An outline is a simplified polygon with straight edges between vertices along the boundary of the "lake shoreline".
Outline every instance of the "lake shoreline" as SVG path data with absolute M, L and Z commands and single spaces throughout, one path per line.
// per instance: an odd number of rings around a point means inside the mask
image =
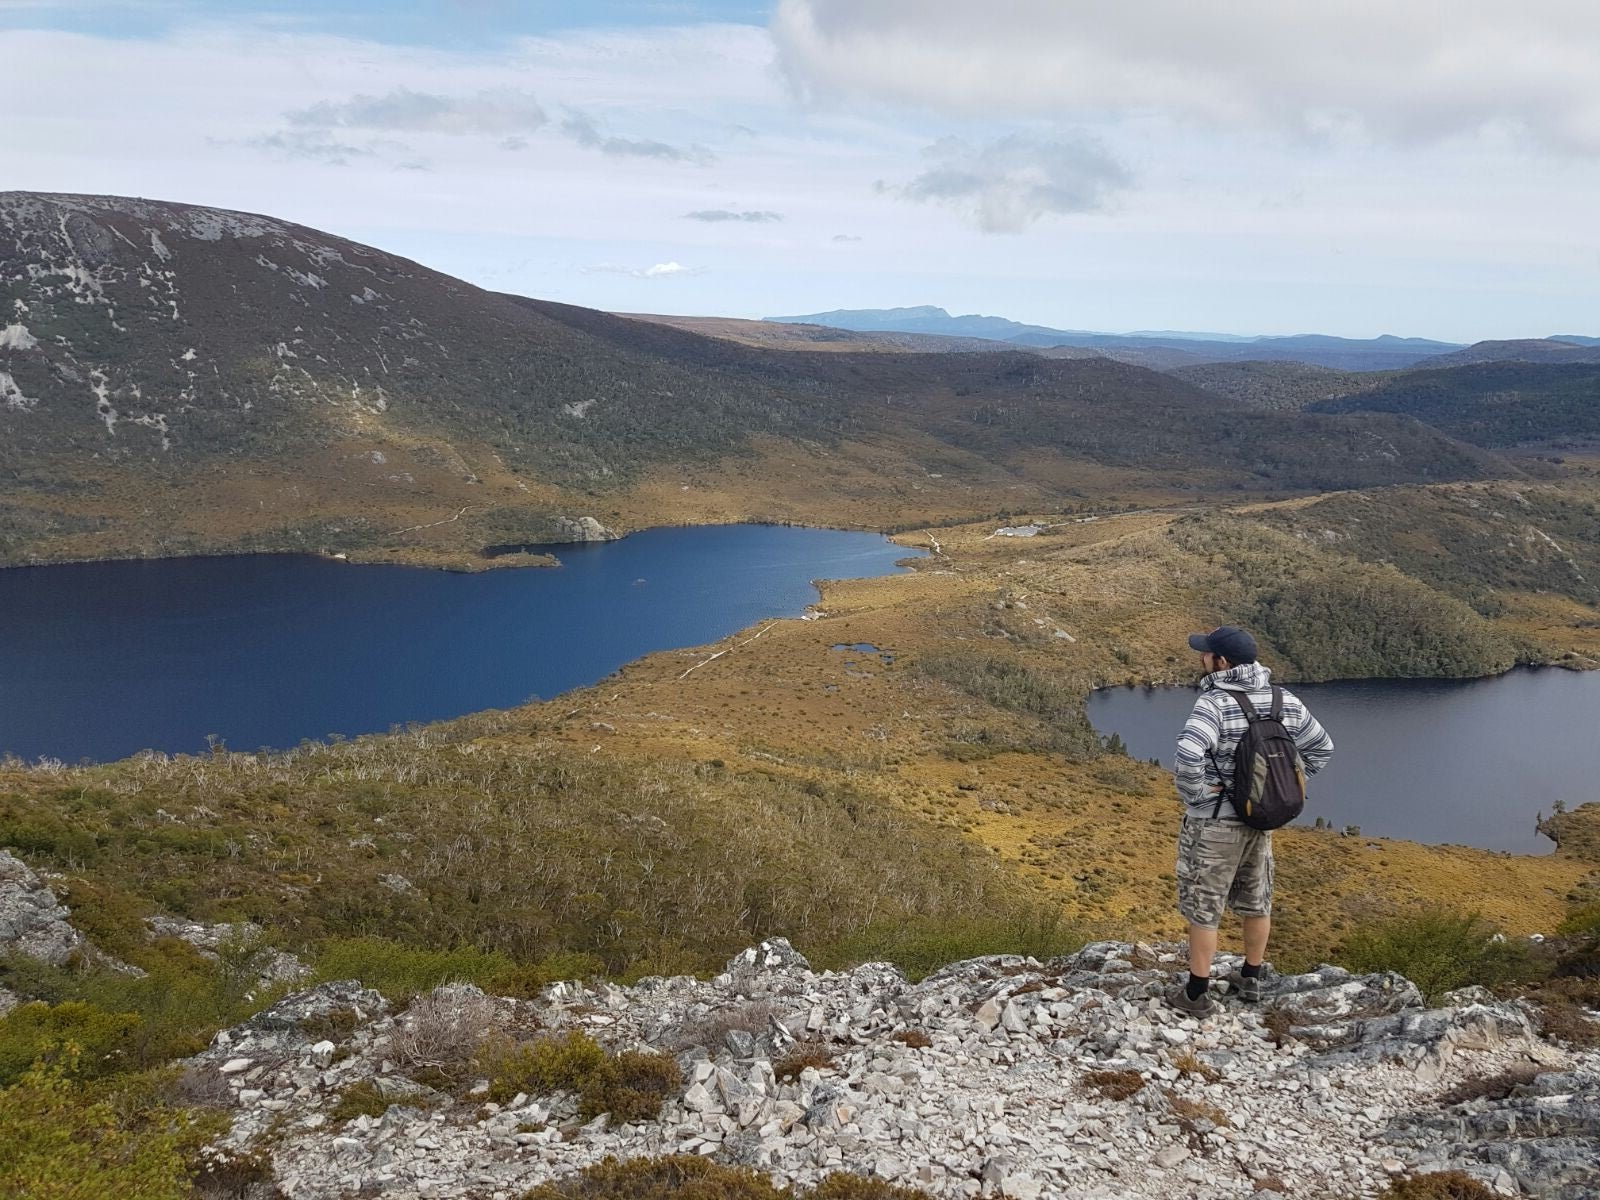
M 11 666 L 11 689 L 0 695 L 0 747 L 22 758 L 114 761 L 146 749 L 195 753 L 210 733 L 235 746 L 288 746 L 337 734 L 351 736 L 515 706 L 589 685 L 661 650 L 678 651 L 714 643 L 760 622 L 802 617 L 820 601 L 817 580 L 901 574 L 914 552 L 882 535 L 832 530 L 731 525 L 644 531 L 570 555 L 559 571 L 444 572 L 403 564 L 365 564 L 310 554 L 210 556 L 51 565 L 60 570 L 0 572 L 0 603 L 17 616 L 0 635 L 0 653 Z M 375 572 L 344 569 L 371 565 L 400 569 Z
M 1336 750 L 1330 767 L 1314 781 L 1303 822 L 1323 816 L 1335 832 L 1348 826 L 1370 836 L 1435 845 L 1464 844 L 1487 850 L 1539 855 L 1553 850 L 1540 838 L 1540 821 L 1560 805 L 1575 806 L 1593 798 L 1593 779 L 1600 776 L 1600 754 L 1585 733 L 1600 706 L 1600 680 L 1592 674 L 1525 665 L 1499 675 L 1464 678 L 1359 679 L 1290 685 L 1333 736 Z M 1118 736 L 1129 756 L 1171 768 L 1176 740 L 1196 696 L 1195 687 L 1146 687 L 1098 689 L 1085 704 L 1088 717 L 1100 737 Z

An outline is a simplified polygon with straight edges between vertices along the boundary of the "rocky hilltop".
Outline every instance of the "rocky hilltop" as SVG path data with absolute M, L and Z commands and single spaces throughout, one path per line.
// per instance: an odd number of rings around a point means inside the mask
M 10 458 L 89 451 L 105 459 L 151 458 L 195 465 L 213 456 L 252 453 L 272 458 L 291 448 L 347 436 L 462 437 L 491 444 L 510 461 L 570 483 L 636 468 L 677 437 L 715 446 L 717 425 L 733 419 L 735 432 L 805 428 L 827 411 L 799 412 L 758 386 L 722 390 L 717 380 L 625 353 L 533 310 L 402 258 L 297 225 L 254 214 L 116 197 L 0 193 L 0 313 L 4 318 L 4 406 Z M 618 455 L 604 452 L 630 430 L 638 443 Z
M 218 1162 L 249 1158 L 291 1200 L 370 1195 L 507 1198 L 611 1158 L 692 1154 L 757 1168 L 783 1182 L 806 1185 L 843 1170 L 946 1197 L 1371 1196 L 1399 1176 L 1459 1169 L 1503 1195 L 1600 1196 L 1600 1052 L 1576 1053 L 1541 1039 L 1527 1011 L 1470 988 L 1429 1009 L 1415 987 L 1397 975 L 1355 976 L 1333 966 L 1277 979 L 1261 1009 L 1226 1000 L 1223 1013 L 1197 1023 L 1160 1001 L 1180 966 L 1178 947 L 1103 942 L 1053 962 L 1000 956 L 953 964 L 914 984 L 886 963 L 818 974 L 781 938 L 741 953 L 713 980 L 647 978 L 632 988 L 557 983 L 533 1001 L 494 999 L 467 985 L 448 985 L 397 1013 L 356 982 L 331 983 L 288 997 L 187 1062 L 191 1083 L 232 1114 L 232 1130 L 213 1151 Z M 501 1079 L 449 1073 L 484 1038 L 568 1039 L 576 1031 L 615 1050 L 671 1053 L 680 1070 L 654 1116 L 623 1123 L 586 1111 L 572 1092 L 509 1095 Z M 361 1115 L 340 1121 L 340 1099 L 361 1092 L 376 1102 Z

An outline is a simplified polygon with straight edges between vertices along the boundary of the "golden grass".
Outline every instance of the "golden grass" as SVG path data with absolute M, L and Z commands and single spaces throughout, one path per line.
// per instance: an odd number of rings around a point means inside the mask
M 780 621 L 753 642 L 745 632 L 717 645 L 729 652 L 682 678 L 710 649 L 664 652 L 634 662 L 602 687 L 576 692 L 542 707 L 544 721 L 557 714 L 556 736 L 630 757 L 722 759 L 733 769 L 757 769 L 811 779 L 847 778 L 858 788 L 965 832 L 1059 906 L 1064 917 L 1126 936 L 1180 937 L 1172 874 L 1179 810 L 1168 773 L 1128 760 L 1075 763 L 1050 754 L 1007 752 L 963 762 L 946 755 L 948 729 L 1016 720 L 910 669 L 918 657 L 962 647 L 1019 654 L 1038 669 L 1089 685 L 1181 681 L 1191 672 L 1184 635 L 1222 617 L 1202 605 L 1217 569 L 1178 552 L 1160 534 L 1173 512 L 1145 512 L 1082 523 L 1071 518 L 1032 539 L 997 538 L 995 521 L 903 534 L 906 545 L 939 544 L 944 554 L 925 560 L 914 575 L 826 584 L 817 621 Z M 1596 864 L 1572 852 L 1533 856 L 1292 829 L 1280 832 L 1277 954 L 1306 961 L 1330 953 L 1350 921 L 1424 902 L 1475 910 L 1514 934 L 1551 930 Z M 868 642 L 896 655 L 894 664 L 831 650 L 832 645 Z M 597 720 L 615 729 L 596 734 Z

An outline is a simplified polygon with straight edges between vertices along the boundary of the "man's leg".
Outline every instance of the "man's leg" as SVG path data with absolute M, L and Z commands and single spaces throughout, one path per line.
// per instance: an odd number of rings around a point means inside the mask
M 1191 922 L 1189 926 L 1188 945 L 1189 968 L 1192 976 L 1204 978 L 1209 978 L 1213 960 L 1218 948 L 1219 933 L 1217 929 L 1204 926 Z M 1264 935 L 1261 941 L 1264 947 L 1265 941 Z M 1247 930 L 1249 926 L 1248 920 L 1246 926 Z
M 1167 999 L 1176 1007 L 1203 1016 L 1215 1007 L 1207 995 L 1211 967 L 1218 943 L 1218 928 L 1237 865 L 1239 849 L 1242 843 L 1236 831 L 1221 823 L 1186 814 L 1180 834 L 1176 871 L 1180 913 L 1189 925 L 1189 955 L 1190 977 L 1186 985 Z
M 1263 964 L 1270 932 L 1271 922 L 1270 916 L 1245 916 L 1243 920 L 1243 936 L 1245 961 L 1248 966 L 1259 967 Z M 1193 934 L 1191 930 L 1191 962 L 1193 959 Z M 1215 945 L 1215 938 L 1213 930 L 1213 948 Z

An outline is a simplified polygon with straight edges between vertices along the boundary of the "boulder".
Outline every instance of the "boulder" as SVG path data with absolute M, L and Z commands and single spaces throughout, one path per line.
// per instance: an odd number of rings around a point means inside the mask
M 21 954 L 61 967 L 85 949 L 85 939 L 68 921 L 69 912 L 34 871 L 7 851 L 0 850 L 0 954 Z

